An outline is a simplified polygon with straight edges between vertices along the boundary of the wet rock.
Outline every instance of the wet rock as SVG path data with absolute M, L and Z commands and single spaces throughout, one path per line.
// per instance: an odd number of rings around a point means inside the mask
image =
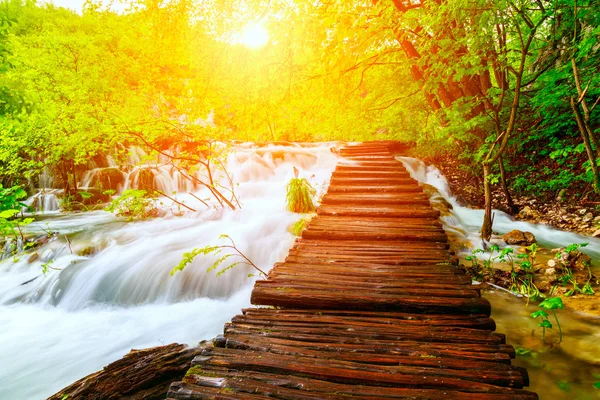
M 502 238 L 508 245 L 517 245 L 528 246 L 534 243 L 536 243 L 536 239 L 532 232 L 525 232 L 517 230 L 513 230 L 503 235 Z
M 154 173 L 150 169 L 144 168 L 139 170 L 137 176 L 134 181 L 137 184 L 134 186 L 138 189 L 142 189 L 151 192 L 157 189 L 157 185 L 156 185 Z
M 28 263 L 30 264 L 34 262 L 40 258 L 39 254 L 36 252 L 35 252 L 31 254 L 27 260 Z
M 573 251 L 569 256 L 570 261 L 570 265 L 572 266 L 574 270 L 579 271 L 587 270 L 587 269 L 591 264 L 591 257 L 583 253 L 577 251 Z
M 552 288 L 553 284 L 551 279 L 546 278 L 536 282 L 536 286 L 540 292 L 545 292 L 543 293 L 549 292 Z
M 449 215 L 453 207 L 444 197 L 440 195 L 439 191 L 433 186 L 428 184 L 422 183 L 421 185 L 424 192 L 429 196 L 432 203 L 433 207 L 439 210 L 442 215 Z
M 594 219 L 594 215 L 591 212 L 588 212 L 582 217 L 582 221 L 588 223 L 586 222 L 590 222 Z
M 600 237 L 600 229 L 595 230 L 592 234 L 592 236 L 596 237 Z
M 97 251 L 93 246 L 87 246 L 81 249 L 82 250 L 77 251 L 77 255 L 86 257 L 94 255 Z
M 125 183 L 125 176 L 122 171 L 115 167 L 110 167 L 101 169 L 96 172 L 91 180 L 90 185 L 92 187 L 96 187 L 102 191 L 109 190 L 116 190 Z
M 566 252 L 564 248 L 552 249 L 552 252 L 555 253 L 556 268 L 568 268 L 574 272 L 583 271 L 587 274 L 588 269 L 591 265 L 591 257 L 586 254 L 581 252 L 577 250 L 574 250 L 569 253 Z
M 524 206 L 521 210 L 517 215 L 518 220 L 519 219 L 534 220 L 539 218 L 539 216 L 538 212 L 534 210 L 529 206 Z

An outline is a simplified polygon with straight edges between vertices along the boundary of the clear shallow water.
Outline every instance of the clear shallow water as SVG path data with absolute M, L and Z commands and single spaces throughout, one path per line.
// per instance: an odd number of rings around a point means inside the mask
M 517 349 L 524 349 L 523 355 L 518 355 L 512 364 L 527 368 L 530 379 L 530 385 L 527 389 L 538 393 L 541 400 L 567 399 L 574 400 L 583 400 L 600 399 L 600 390 L 594 388 L 593 384 L 600 381 L 600 320 L 578 315 L 567 310 L 558 310 L 557 314 L 563 330 L 563 342 L 558 345 L 559 337 L 555 322 L 551 315 L 551 321 L 556 327 L 547 330 L 545 343 L 541 340 L 542 332 L 530 315 L 539 308 L 532 302 L 527 306 L 523 300 L 501 290 L 483 290 L 482 295 L 489 300 L 492 306 L 492 318 L 496 321 L 497 331 L 506 335 L 506 341 Z
M 287 229 L 301 217 L 285 211 L 285 185 L 294 175 L 293 166 L 322 191 L 338 160 L 327 144 L 307 148 L 279 146 L 258 148 L 247 146 L 228 157 L 229 170 L 239 184 L 236 190 L 244 208 L 238 211 L 222 211 L 208 210 L 174 216 L 169 202 L 165 200 L 166 216 L 142 222 L 126 223 L 103 211 L 74 214 L 50 213 L 31 226 L 31 232 L 59 231 L 57 238 L 36 250 L 41 258 L 34 260 L 27 255 L 0 261 L 0 399 L 23 400 L 43 399 L 80 378 L 123 356 L 133 348 L 142 348 L 177 342 L 192 345 L 221 333 L 224 323 L 248 305 L 254 278 L 247 278 L 254 271 L 248 266 L 240 265 L 220 277 L 205 271 L 213 262 L 215 257 L 200 257 L 175 276 L 168 275 L 185 252 L 197 247 L 221 243 L 217 239 L 220 234 L 229 234 L 240 249 L 263 270 L 268 270 L 276 262 L 284 258 L 294 239 Z M 160 171 L 161 183 L 181 189 L 176 198 L 200 209 L 200 204 L 184 191 L 188 189 L 176 175 L 169 183 L 167 171 Z M 42 264 L 51 261 L 51 268 L 46 275 L 41 274 Z M 69 235 L 73 255 L 64 235 Z M 195 195 L 206 198 L 206 193 L 199 191 Z

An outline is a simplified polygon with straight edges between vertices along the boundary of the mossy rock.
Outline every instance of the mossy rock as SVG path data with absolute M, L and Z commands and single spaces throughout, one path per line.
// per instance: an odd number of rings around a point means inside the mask
M 125 181 L 125 176 L 122 171 L 115 167 L 111 167 L 98 170 L 94 175 L 89 186 L 100 189 L 101 191 L 112 190 L 118 190 L 119 187 L 124 185 Z

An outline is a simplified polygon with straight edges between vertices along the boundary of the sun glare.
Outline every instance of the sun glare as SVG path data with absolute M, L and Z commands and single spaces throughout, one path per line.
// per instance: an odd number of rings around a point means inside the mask
M 241 34 L 241 42 L 246 46 L 253 49 L 258 49 L 264 47 L 268 43 L 269 39 L 268 32 L 265 27 L 258 23 L 249 23 L 244 29 Z

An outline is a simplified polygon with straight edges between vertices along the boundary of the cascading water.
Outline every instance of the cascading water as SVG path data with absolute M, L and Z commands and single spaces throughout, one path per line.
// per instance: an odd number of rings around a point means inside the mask
M 447 232 L 458 237 L 460 242 L 467 244 L 465 251 L 469 252 L 474 249 L 483 247 L 479 232 L 483 219 L 484 210 L 468 208 L 460 205 L 450 191 L 447 180 L 438 169 L 432 166 L 427 166 L 421 161 L 415 158 L 405 157 L 396 158 L 401 161 L 414 179 L 436 188 L 438 193 L 431 198 L 432 202 L 440 201 L 449 203 L 451 207 L 446 213 L 442 213 L 441 219 Z M 588 246 L 581 250 L 600 262 L 600 239 L 571 232 L 563 231 L 556 229 L 544 224 L 538 224 L 518 221 L 509 215 L 499 210 L 494 210 L 494 231 L 500 234 L 492 236 L 492 242 L 497 243 L 502 242 L 501 235 L 514 229 L 532 232 L 540 245 L 549 248 L 557 248 L 576 243 L 588 243 Z
M 63 191 L 59 189 L 50 189 L 44 188 L 37 193 L 27 199 L 24 203 L 30 208 L 38 212 L 45 213 L 50 212 L 54 212 L 58 211 L 59 207 L 59 202 L 58 195 L 62 194 Z
M 189 193 L 189 188 L 170 173 L 171 187 L 179 189 L 177 200 L 202 211 L 190 212 L 175 206 L 165 206 L 164 217 L 129 224 L 104 211 L 46 215 L 28 227 L 29 234 L 52 235 L 45 244 L 35 250 L 37 255 L 25 254 L 0 262 L 0 383 L 0 399 L 42 399 L 80 378 L 121 357 L 132 348 L 141 348 L 176 342 L 193 344 L 219 334 L 224 323 L 248 304 L 253 281 L 247 274 L 254 272 L 249 266 L 239 265 L 219 278 L 205 270 L 214 262 L 214 257 L 199 257 L 183 271 L 170 276 L 170 272 L 186 251 L 211 244 L 219 244 L 218 235 L 228 234 L 243 253 L 265 271 L 284 258 L 294 239 L 287 229 L 301 217 L 285 210 L 285 185 L 294 175 L 293 166 L 322 192 L 338 160 L 326 143 L 309 147 L 271 146 L 258 148 L 252 145 L 241 146 L 228 157 L 227 169 L 231 174 L 243 209 L 235 211 L 207 209 Z M 209 197 L 205 187 L 192 193 L 199 198 Z M 47 275 L 41 274 L 44 264 L 48 270 Z M 164 205 L 171 204 L 170 200 L 162 199 Z

